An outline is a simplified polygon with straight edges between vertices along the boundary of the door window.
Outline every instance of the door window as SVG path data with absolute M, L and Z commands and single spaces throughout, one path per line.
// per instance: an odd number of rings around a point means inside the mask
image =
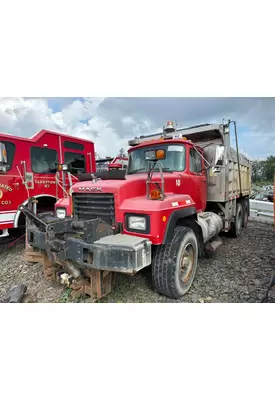
M 32 171 L 35 173 L 44 174 L 48 174 L 55 173 L 57 168 L 58 158 L 57 151 L 55 150 L 41 147 L 37 147 L 33 146 L 31 149 L 31 163 Z
M 76 153 L 72 152 L 65 152 L 64 155 L 64 160 L 65 164 L 70 164 L 70 172 L 74 175 L 78 175 L 86 172 L 85 158 L 83 154 Z
M 194 149 L 191 149 L 190 152 L 190 171 L 196 173 L 201 173 L 202 171 L 202 158 L 198 152 Z
M 84 145 L 79 143 L 68 141 L 64 141 L 64 147 L 68 149 L 75 150 L 83 151 L 84 149 Z

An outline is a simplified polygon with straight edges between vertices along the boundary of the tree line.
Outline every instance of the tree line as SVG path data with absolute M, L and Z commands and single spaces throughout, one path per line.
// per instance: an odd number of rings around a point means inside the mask
M 273 182 L 274 178 L 275 164 L 275 156 L 270 156 L 263 160 L 254 160 L 252 164 L 252 182 L 259 182 L 263 181 L 268 182 Z

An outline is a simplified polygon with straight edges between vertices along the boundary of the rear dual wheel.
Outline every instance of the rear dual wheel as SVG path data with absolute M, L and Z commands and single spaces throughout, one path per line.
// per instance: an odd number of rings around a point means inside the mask
M 236 238 L 240 237 L 243 229 L 247 227 L 248 221 L 249 208 L 248 203 L 249 200 L 242 200 L 236 204 L 236 215 L 232 224 L 232 226 L 231 231 L 234 237 Z
M 249 203 L 248 205 L 249 200 L 245 200 L 241 202 L 243 210 L 244 215 L 243 216 L 243 228 L 246 228 L 248 223 L 249 209 Z
M 195 234 L 189 227 L 179 227 L 174 230 L 174 235 L 170 244 L 158 246 L 152 262 L 152 275 L 153 285 L 157 292 L 168 297 L 176 299 L 183 297 L 189 290 L 195 277 L 198 261 L 198 242 Z
M 232 222 L 231 230 L 233 237 L 237 238 L 240 237 L 242 232 L 244 220 L 244 212 L 241 203 L 237 203 L 236 206 L 236 214 L 234 220 L 233 224 Z

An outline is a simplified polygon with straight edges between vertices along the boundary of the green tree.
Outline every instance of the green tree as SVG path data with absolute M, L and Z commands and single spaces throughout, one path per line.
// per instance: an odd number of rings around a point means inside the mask
M 265 181 L 272 182 L 274 178 L 275 164 L 275 156 L 270 156 L 263 160 L 257 160 L 253 161 L 252 166 L 252 182 L 258 182 Z
M 275 156 L 270 156 L 264 161 L 263 166 L 263 173 L 264 179 L 268 181 L 272 181 L 274 177 L 275 165 Z
M 261 160 L 256 160 L 252 162 L 252 182 L 255 182 L 260 181 L 265 179 L 264 176 L 264 167 L 265 161 Z

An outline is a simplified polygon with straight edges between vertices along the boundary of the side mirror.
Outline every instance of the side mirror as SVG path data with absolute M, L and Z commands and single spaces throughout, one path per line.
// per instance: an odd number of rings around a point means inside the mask
M 224 145 L 220 145 L 216 147 L 216 151 L 214 163 L 215 166 L 222 166 L 223 164 L 224 157 L 225 153 L 225 147 Z

